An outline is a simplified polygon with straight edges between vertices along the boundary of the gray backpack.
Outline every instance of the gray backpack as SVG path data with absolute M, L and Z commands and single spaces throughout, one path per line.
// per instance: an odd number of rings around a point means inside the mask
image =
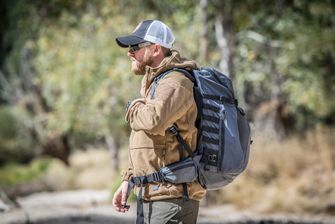
M 138 204 L 142 199 L 142 185 L 154 182 L 169 182 L 177 184 L 183 184 L 184 188 L 184 196 L 187 192 L 186 183 L 192 182 L 196 180 L 207 190 L 212 190 L 220 188 L 233 181 L 235 177 L 245 170 L 248 162 L 251 139 L 250 138 L 250 127 L 245 114 L 242 109 L 238 107 L 234 94 L 232 83 L 228 77 L 214 69 L 210 68 L 205 68 L 197 70 L 190 70 L 175 68 L 161 74 L 154 79 L 153 86 L 150 93 L 152 98 L 154 98 L 155 91 L 160 80 L 173 71 L 177 71 L 182 73 L 194 82 L 194 95 L 198 111 L 196 126 L 198 129 L 197 147 L 195 151 L 191 149 L 181 136 L 176 125 L 174 125 L 169 129 L 176 137 L 179 143 L 179 151 L 181 156 L 181 160 L 162 168 L 157 172 L 144 176 L 136 177 L 132 177 L 130 181 L 130 187 L 136 185 L 141 187 L 138 197 Z M 184 158 L 185 150 L 189 156 Z
M 214 69 L 210 68 L 206 68 L 192 71 L 184 69 L 175 68 L 165 72 L 155 78 L 151 92 L 151 98 L 153 98 L 158 82 L 172 71 L 178 71 L 182 73 L 194 82 L 194 95 L 198 111 L 198 117 L 196 123 L 198 131 L 197 149 L 193 152 L 179 134 L 177 126 L 173 125 L 170 130 L 177 138 L 180 144 L 180 148 L 187 151 L 190 156 L 187 158 L 165 167 L 161 168 L 159 172 L 164 181 L 175 183 L 193 182 L 196 178 L 204 188 L 211 190 L 221 188 L 229 183 L 246 168 L 248 162 L 250 145 L 250 127 L 245 114 L 242 109 L 237 106 L 237 101 L 234 96 L 233 86 L 231 81 L 228 77 Z

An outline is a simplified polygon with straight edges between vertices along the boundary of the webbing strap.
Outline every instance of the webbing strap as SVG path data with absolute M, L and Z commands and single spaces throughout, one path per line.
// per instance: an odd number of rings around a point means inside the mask
M 137 213 L 136 224 L 142 224 L 144 223 L 143 204 L 142 193 L 143 195 L 143 185 L 154 182 L 162 182 L 163 180 L 163 178 L 159 171 L 145 176 L 140 176 L 132 177 L 129 182 L 128 189 L 129 191 L 129 187 L 131 190 L 134 185 L 135 185 L 141 188 L 140 189 L 138 196 L 137 194 Z
M 154 78 L 152 85 L 152 87 L 150 91 L 150 96 L 152 100 L 154 97 L 155 91 L 159 81 L 162 79 L 171 72 L 173 71 L 177 71 L 182 73 L 193 82 L 195 82 L 195 80 L 193 76 L 191 75 L 191 71 L 187 70 L 188 69 L 178 68 L 174 68 L 167 70 L 163 72 Z
M 179 156 L 180 160 L 182 160 L 184 159 L 184 148 L 180 143 L 178 146 L 179 155 L 180 157 Z
M 203 125 L 202 129 L 203 131 L 212 133 L 217 134 L 219 133 L 219 129 L 217 128 L 215 128 Z
M 144 222 L 143 204 L 142 198 L 143 184 L 140 185 L 140 190 L 138 195 L 137 196 L 137 213 L 136 224 L 143 224 Z
M 137 196 L 137 213 L 136 224 L 143 224 L 144 222 L 143 205 L 142 197 L 143 187 L 144 182 L 148 181 L 147 180 L 145 176 L 140 176 L 138 177 L 131 177 L 131 178 L 128 183 L 128 193 L 131 191 L 134 186 L 135 185 L 140 187 L 140 190 L 138 195 Z
M 178 141 L 183 148 L 184 149 L 185 149 L 192 158 L 195 156 L 192 150 L 181 136 L 175 124 L 173 124 L 172 127 L 169 128 L 169 131 L 174 135 L 175 135 Z
M 190 157 L 191 156 L 193 158 L 195 156 L 193 152 L 186 142 L 185 141 L 181 136 L 176 125 L 174 123 L 173 126 L 168 130 L 174 135 L 175 135 L 179 143 L 178 150 L 179 148 L 180 158 L 181 160 L 184 159 L 183 153 L 185 149 L 188 153 Z M 183 199 L 184 201 L 188 201 L 189 200 L 189 196 L 187 187 L 187 183 L 184 183 L 182 184 L 183 188 Z
M 137 194 L 137 213 L 136 224 L 143 224 L 144 222 L 143 205 L 143 200 L 142 196 L 143 192 L 143 185 L 154 182 L 162 182 L 165 180 L 159 171 L 147 175 L 145 176 L 135 176 L 130 179 L 128 187 L 129 188 L 135 185 L 141 188 L 140 189 L 138 196 Z M 174 125 L 169 129 L 172 134 L 176 136 L 177 139 L 180 144 L 180 148 L 181 160 L 183 157 L 183 150 L 186 150 L 191 157 L 195 156 L 192 150 L 181 136 L 176 126 L 177 125 Z M 183 196 L 184 200 L 189 200 L 189 197 L 186 183 L 183 183 Z
M 203 115 L 202 118 L 203 116 L 203 120 L 212 121 L 210 122 L 219 123 L 220 122 L 220 118 L 215 117 L 213 116 Z
M 184 201 L 188 201 L 189 200 L 189 196 L 187 187 L 187 183 L 184 183 L 182 184 L 183 188 L 183 199 Z
M 224 103 L 238 105 L 238 101 L 236 99 L 232 99 L 227 97 L 214 95 L 204 94 L 203 97 L 207 99 L 216 100 Z
M 150 96 L 152 100 L 154 97 L 154 96 L 156 89 L 159 80 L 164 78 L 165 76 L 171 72 L 171 70 L 168 70 L 164 72 L 155 77 L 153 81 L 151 90 L 150 91 Z
M 149 174 L 145 176 L 140 176 L 132 177 L 131 179 L 131 183 L 132 181 L 134 185 L 139 186 L 145 184 L 156 182 L 162 182 L 164 180 L 163 177 L 159 171 L 157 172 L 156 172 Z
M 219 145 L 219 139 L 216 139 L 205 136 L 203 136 L 203 142 L 209 143 L 212 144 Z
M 220 111 L 220 108 L 210 104 L 204 103 L 203 104 L 202 108 L 205 109 L 211 110 L 217 113 L 221 112 Z

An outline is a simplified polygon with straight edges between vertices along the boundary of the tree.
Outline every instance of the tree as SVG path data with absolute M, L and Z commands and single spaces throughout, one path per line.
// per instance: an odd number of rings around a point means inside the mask
M 200 66 L 209 66 L 218 67 L 233 79 L 237 98 L 251 116 L 270 127 L 272 134 L 284 136 L 288 129 L 304 130 L 318 123 L 327 123 L 334 124 L 335 103 L 329 99 L 334 95 L 335 79 L 332 72 L 334 68 L 334 7 L 331 0 L 318 1 L 280 0 L 271 5 L 258 1 L 209 1 L 205 0 L 191 1 L 123 1 L 119 0 L 91 1 L 86 0 L 73 2 L 64 0 L 36 1 L 15 0 L 3 2 L 4 8 L 0 22 L 1 26 L 0 103 L 21 112 L 14 115 L 24 127 L 23 132 L 28 133 L 40 150 L 55 155 L 52 151 L 64 151 L 58 157 L 65 159 L 73 148 L 84 148 L 86 144 L 101 144 L 112 151 L 116 169 L 117 165 L 117 149 L 126 142 L 128 128 L 123 119 L 125 102 L 137 97 L 140 78 L 129 75 L 129 63 L 123 50 L 117 47 L 114 41 L 115 36 L 131 32 L 133 28 L 140 20 L 154 18 L 164 20 L 174 31 L 177 40 L 175 46 L 188 58 L 196 59 Z

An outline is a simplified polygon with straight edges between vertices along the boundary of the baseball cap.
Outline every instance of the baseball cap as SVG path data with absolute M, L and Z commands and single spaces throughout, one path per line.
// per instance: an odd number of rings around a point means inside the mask
M 162 22 L 158 20 L 145 20 L 140 23 L 130 35 L 119 37 L 116 38 L 116 41 L 119 46 L 124 48 L 144 42 L 148 41 L 149 42 L 153 43 L 158 44 L 166 48 L 171 48 L 175 38 L 171 30 L 167 25 Z

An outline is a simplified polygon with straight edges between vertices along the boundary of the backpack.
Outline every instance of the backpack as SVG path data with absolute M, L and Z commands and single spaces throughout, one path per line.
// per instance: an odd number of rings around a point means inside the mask
M 158 171 L 145 176 L 136 177 L 132 177 L 129 183 L 130 189 L 134 185 L 140 186 L 140 191 L 138 197 L 138 206 L 142 199 L 142 188 L 144 184 L 155 182 L 170 182 L 176 184 L 183 184 L 184 190 L 184 195 L 187 194 L 186 183 L 192 182 L 196 180 L 207 190 L 211 190 L 218 189 L 232 182 L 234 178 L 244 171 L 248 163 L 250 146 L 251 142 L 250 135 L 250 127 L 244 112 L 238 105 L 237 101 L 234 96 L 234 92 L 231 80 L 227 76 L 212 68 L 204 68 L 193 70 L 189 70 L 178 68 L 174 68 L 160 74 L 154 79 L 150 93 L 150 98 L 154 98 L 155 91 L 159 81 L 171 72 L 176 71 L 180 72 L 190 79 L 194 84 L 194 96 L 198 112 L 197 119 L 195 124 L 198 129 L 197 146 L 195 152 L 191 149 L 179 133 L 178 128 L 175 124 L 168 130 L 177 138 L 179 145 L 179 151 L 181 156 L 181 160 L 164 167 Z M 183 158 L 184 151 L 188 151 L 188 158 Z M 138 213 L 142 209 L 138 207 Z
M 178 68 L 174 68 L 161 74 L 154 79 L 150 94 L 153 99 L 158 82 L 172 71 L 177 71 L 182 73 L 194 83 L 194 95 L 198 111 L 196 126 L 198 130 L 197 147 L 194 153 L 180 135 L 175 124 L 169 130 L 177 137 L 181 150 L 186 150 L 190 156 L 160 169 L 159 174 L 159 178 L 153 178 L 174 183 L 184 183 L 191 182 L 197 179 L 202 186 L 208 190 L 212 190 L 220 188 L 232 182 L 234 178 L 244 171 L 248 163 L 250 146 L 251 141 L 250 136 L 250 127 L 243 109 L 239 107 L 237 101 L 234 96 L 234 92 L 231 80 L 227 76 L 212 68 L 204 68 L 192 71 Z

